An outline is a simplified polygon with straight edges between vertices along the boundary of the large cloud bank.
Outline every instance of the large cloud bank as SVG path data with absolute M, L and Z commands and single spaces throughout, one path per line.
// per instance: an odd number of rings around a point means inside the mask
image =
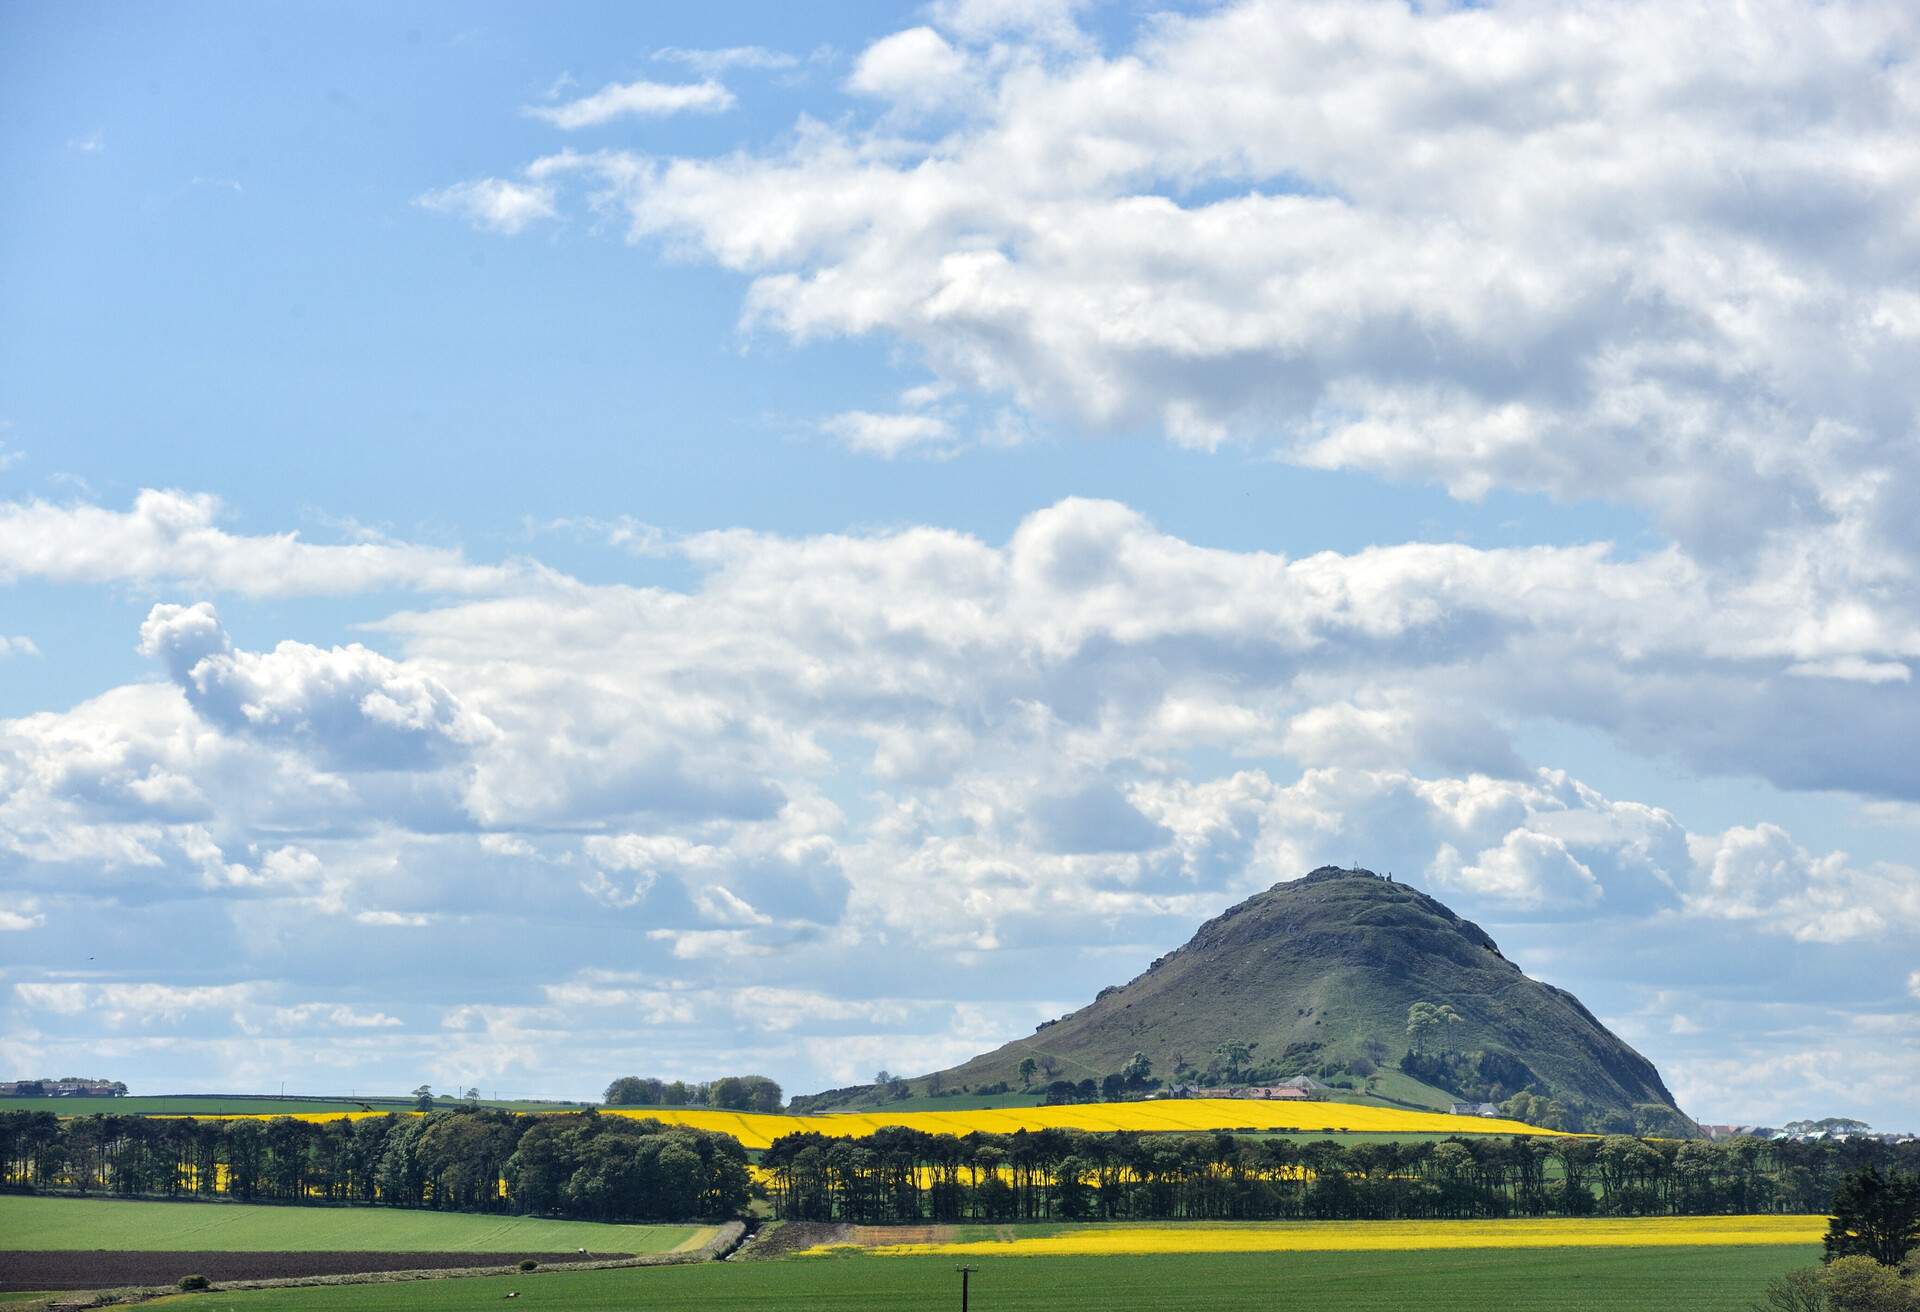
M 936 529 L 797 539 L 732 530 L 674 543 L 699 574 L 690 591 L 563 583 L 407 611 L 373 626 L 381 646 L 240 648 L 210 602 L 155 604 L 137 639 L 157 678 L 0 726 L 0 835 L 20 925 L 108 924 L 135 975 L 185 925 L 228 970 L 182 995 L 178 979 L 116 980 L 108 1039 L 134 1048 L 173 1028 L 242 1026 L 281 1061 L 305 1050 L 284 1030 L 338 1030 L 323 1051 L 376 1066 L 409 1057 L 472 1077 L 597 1067 L 588 1043 L 700 1062 L 761 1061 L 823 1081 L 952 1058 L 1140 964 L 1228 901 L 1329 860 L 1388 867 L 1497 924 L 1524 963 L 1583 984 L 1655 1050 L 1769 984 L 1783 955 L 1838 973 L 1861 998 L 1902 991 L 1920 894 L 1915 870 L 1808 848 L 1775 823 L 1696 833 L 1678 815 L 1521 759 L 1513 731 L 1538 719 L 1581 725 L 1623 742 L 1904 804 L 1920 793 L 1904 750 L 1915 712 L 1905 681 L 1804 677 L 1798 666 L 1861 655 L 1808 620 L 1834 599 L 1725 586 L 1678 551 L 1619 561 L 1603 547 L 1498 551 L 1419 545 L 1298 558 L 1196 547 L 1112 502 L 1066 501 L 1031 514 L 1003 544 Z M 98 987 L 56 972 L 22 981 L 12 997 L 20 1051 L 59 1051 Z M 1905 613 L 1856 599 L 1848 634 L 1906 632 Z M 478 1000 L 470 968 L 442 973 L 477 956 L 502 962 Z M 1890 1067 L 1878 1037 L 1852 1053 L 1864 1071 Z M 1690 942 L 1686 965 L 1651 965 L 1648 953 Z M 140 906 L 140 929 L 102 909 Z
M 1029 505 L 1004 536 L 916 525 L 863 534 L 619 533 L 688 567 L 686 587 L 592 586 L 542 567 L 381 539 L 332 544 L 228 531 L 211 496 L 147 490 L 129 507 L 0 502 L 0 582 L 133 590 L 155 604 L 134 633 L 152 677 L 0 725 L 0 935 L 11 945 L 0 1059 L 66 1070 L 121 1058 L 238 1083 L 308 1073 L 313 1087 L 484 1079 L 583 1093 L 632 1068 L 691 1075 L 762 1066 L 802 1087 L 958 1060 L 1132 972 L 1233 899 L 1327 861 L 1389 868 L 1488 922 L 1517 961 L 1580 994 L 1662 1064 L 1688 1109 L 1713 1118 L 1910 1109 L 1920 872 L 1757 811 L 1703 818 L 1618 780 L 1621 759 L 1894 829 L 1918 818 L 1920 377 L 1920 16 L 1903 4 L 1242 3 L 1145 18 L 1118 35 L 1083 5 L 947 0 L 844 60 L 830 102 L 777 137 L 701 154 L 622 144 L 676 112 L 709 111 L 707 131 L 746 118 L 740 69 L 792 66 L 774 51 L 680 52 L 701 83 L 623 82 L 532 114 L 553 147 L 478 178 L 422 178 L 419 203 L 510 238 L 562 222 L 736 274 L 743 331 L 793 342 L 870 338 L 902 366 L 874 395 L 832 396 L 808 430 L 872 458 L 963 457 L 969 444 L 1139 437 L 1448 490 L 1610 501 L 1649 527 L 1646 541 L 1492 549 L 1421 542 L 1300 556 L 1207 547 L 1111 500 Z M 271 599 L 401 595 L 346 642 L 239 642 L 238 608 Z

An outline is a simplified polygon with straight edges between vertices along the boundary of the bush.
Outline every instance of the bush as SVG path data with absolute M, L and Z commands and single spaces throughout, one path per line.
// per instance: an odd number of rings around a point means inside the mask
M 211 1281 L 203 1275 L 197 1274 L 189 1274 L 181 1277 L 176 1283 L 177 1288 L 184 1292 L 204 1291 L 211 1288 Z
M 1835 1259 L 1822 1271 L 1822 1281 L 1834 1312 L 1920 1312 L 1920 1280 L 1905 1277 L 1895 1268 L 1881 1264 L 1866 1256 L 1851 1256 Z
M 524 1272 L 530 1272 L 538 1268 L 539 1263 L 532 1259 L 524 1259 L 518 1265 L 518 1269 Z

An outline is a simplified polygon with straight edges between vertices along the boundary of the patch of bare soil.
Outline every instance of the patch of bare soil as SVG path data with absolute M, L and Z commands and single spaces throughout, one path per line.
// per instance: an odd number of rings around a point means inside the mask
M 735 1255 L 735 1260 L 755 1260 L 786 1257 L 818 1246 L 853 1243 L 854 1226 L 839 1223 L 803 1222 L 786 1222 L 775 1226 L 764 1227 L 752 1242 L 743 1246 Z
M 901 1244 L 926 1244 L 950 1242 L 954 1238 L 955 1228 L 950 1225 L 933 1225 L 903 1226 L 854 1226 L 851 1241 L 865 1247 Z

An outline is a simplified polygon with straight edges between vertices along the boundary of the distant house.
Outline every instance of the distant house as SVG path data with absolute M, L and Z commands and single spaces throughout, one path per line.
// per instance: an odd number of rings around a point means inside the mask
M 1275 1085 L 1253 1086 L 1237 1086 L 1198 1090 L 1200 1096 L 1253 1100 L 1309 1101 L 1320 1100 L 1319 1095 L 1295 1086 L 1289 1083 Z
M 1330 1087 L 1307 1075 L 1298 1075 L 1279 1082 L 1281 1086 L 1294 1088 L 1310 1093 L 1324 1093 Z
M 51 1083 L 50 1088 L 54 1096 L 109 1097 L 116 1095 L 116 1087 L 112 1082 L 96 1080 L 64 1079 Z
M 0 1082 L 0 1096 L 75 1097 L 112 1097 L 126 1094 L 126 1085 L 116 1082 L 87 1079 L 44 1079 Z
M 1456 1102 L 1451 1105 L 1450 1114 L 1461 1116 L 1473 1116 L 1498 1118 L 1503 1115 L 1498 1106 L 1489 1102 L 1469 1103 Z

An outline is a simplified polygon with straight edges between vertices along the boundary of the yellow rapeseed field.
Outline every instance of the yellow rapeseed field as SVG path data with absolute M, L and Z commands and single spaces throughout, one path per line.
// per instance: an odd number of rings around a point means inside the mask
M 802 1116 L 735 1112 L 696 1108 L 611 1108 L 604 1113 L 646 1119 L 729 1134 L 750 1149 L 764 1149 L 782 1135 L 809 1131 L 837 1138 L 862 1138 L 888 1126 L 905 1126 L 929 1132 L 961 1136 L 976 1131 L 1004 1134 L 1059 1126 L 1091 1131 L 1196 1132 L 1242 1129 L 1299 1133 L 1342 1132 L 1508 1134 L 1550 1135 L 1556 1133 L 1509 1120 L 1337 1103 L 1202 1098 L 938 1112 L 924 1111 L 846 1113 Z M 297 1113 L 293 1120 L 324 1122 L 387 1114 L 370 1112 Z M 203 1120 L 274 1119 L 270 1114 L 251 1113 L 196 1117 Z
M 1232 1099 L 1184 1099 L 943 1112 L 918 1111 L 853 1113 L 800 1116 L 726 1112 L 701 1109 L 611 1109 L 611 1113 L 730 1133 L 749 1148 L 763 1148 L 784 1134 L 810 1131 L 838 1138 L 861 1138 L 887 1126 L 904 1126 L 928 1132 L 963 1135 L 976 1131 L 1003 1134 L 1054 1127 L 1094 1131 L 1199 1132 L 1245 1128 L 1262 1131 L 1511 1134 L 1555 1134 L 1517 1121 L 1327 1102 L 1298 1102 Z
M 1372 1221 L 1165 1225 L 1085 1225 L 1023 1237 L 1012 1227 L 1004 1240 L 877 1244 L 862 1250 L 876 1255 L 1035 1256 L 1179 1253 L 1246 1253 L 1312 1251 L 1393 1251 L 1427 1249 L 1818 1244 L 1828 1225 L 1825 1216 L 1750 1215 L 1664 1218 L 1558 1218 L 1485 1221 Z M 812 1255 L 846 1251 L 846 1244 L 808 1250 Z

